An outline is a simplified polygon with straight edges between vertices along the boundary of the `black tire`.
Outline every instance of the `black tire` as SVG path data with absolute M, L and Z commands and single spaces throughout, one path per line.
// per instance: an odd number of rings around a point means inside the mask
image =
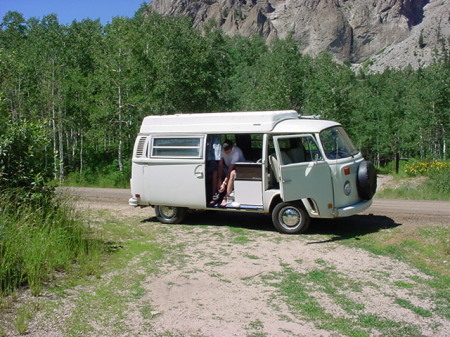
M 181 207 L 167 206 L 155 206 L 155 213 L 157 218 L 161 223 L 170 224 L 176 224 L 182 222 L 185 217 L 186 213 L 186 209 Z
M 372 199 L 376 192 L 377 186 L 377 178 L 376 169 L 370 161 L 362 161 L 359 165 L 358 169 L 357 178 L 357 188 L 359 196 L 364 200 L 368 200 Z
M 299 234 L 304 232 L 308 229 L 310 221 L 309 215 L 307 213 L 297 202 L 281 202 L 275 206 L 272 212 L 272 220 L 275 228 L 280 232 L 286 234 Z

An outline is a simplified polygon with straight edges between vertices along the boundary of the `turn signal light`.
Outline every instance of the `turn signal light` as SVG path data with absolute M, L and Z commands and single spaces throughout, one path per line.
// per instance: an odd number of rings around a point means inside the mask
M 344 169 L 344 173 L 345 175 L 349 175 L 351 171 L 350 168 L 351 167 L 345 167 Z

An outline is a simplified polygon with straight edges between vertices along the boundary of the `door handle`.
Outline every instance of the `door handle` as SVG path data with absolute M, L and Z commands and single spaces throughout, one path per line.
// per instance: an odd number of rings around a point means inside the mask
M 291 181 L 291 179 L 288 179 L 284 180 L 283 178 L 282 183 L 290 183 Z
M 204 166 L 200 165 L 196 167 L 194 171 L 194 175 L 199 179 L 203 179 L 204 176 L 203 167 Z

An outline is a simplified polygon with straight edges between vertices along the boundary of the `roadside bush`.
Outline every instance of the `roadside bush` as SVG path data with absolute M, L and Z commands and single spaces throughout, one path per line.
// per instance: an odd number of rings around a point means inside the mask
M 113 163 L 104 167 L 90 168 L 85 169 L 83 173 L 77 172 L 69 173 L 64 185 L 71 186 L 97 187 L 108 188 L 129 188 L 129 181 L 131 174 L 131 166 L 129 161 L 124 163 L 123 172 L 119 172 L 117 160 L 113 162 Z
M 444 196 L 450 196 L 450 163 L 444 163 L 448 165 L 440 165 L 436 168 L 430 169 L 427 173 L 428 179 L 427 183 L 430 187 L 432 189 L 439 194 L 441 194 Z
M 400 199 L 431 200 L 450 200 L 450 161 L 441 161 L 431 160 L 429 161 L 412 161 L 407 163 L 403 166 L 400 174 L 396 178 L 398 181 L 395 187 L 387 188 L 377 194 L 378 197 Z M 414 178 L 420 179 L 404 179 L 405 177 Z
M 442 172 L 446 172 L 450 171 L 450 162 L 441 161 L 437 161 L 433 160 L 434 161 L 427 161 L 413 162 L 406 164 L 404 168 L 404 172 L 409 176 L 431 176 L 437 173 Z
M 0 124 L 0 192 L 2 196 L 0 200 L 0 295 L 10 293 L 21 285 L 28 284 L 33 294 L 39 294 L 42 282 L 50 277 L 55 270 L 66 270 L 69 266 L 92 256 L 96 247 L 88 229 L 80 222 L 64 196 L 56 195 L 54 187 L 49 184 L 52 178 L 52 169 L 45 164 L 49 156 L 41 148 L 48 148 L 50 138 L 45 123 L 41 121 L 34 122 L 17 119 L 1 119 Z
M 420 176 L 425 176 L 429 178 L 426 183 L 426 187 L 438 195 L 446 196 L 450 195 L 450 162 L 440 161 L 425 161 L 408 163 L 405 167 L 405 173 L 409 176 L 413 177 Z

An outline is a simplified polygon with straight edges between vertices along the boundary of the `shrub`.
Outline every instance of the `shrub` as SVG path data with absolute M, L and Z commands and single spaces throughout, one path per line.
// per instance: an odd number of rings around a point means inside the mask
M 431 169 L 426 173 L 429 177 L 427 184 L 436 192 L 442 195 L 450 196 L 450 163 L 444 163 L 448 165 L 439 165 L 436 167 Z
M 129 181 L 131 174 L 131 166 L 129 161 L 124 163 L 123 172 L 119 172 L 117 160 L 112 163 L 103 167 L 91 168 L 85 169 L 82 174 L 75 172 L 69 174 L 65 182 L 66 185 L 71 186 L 100 187 L 117 188 L 129 188 Z

